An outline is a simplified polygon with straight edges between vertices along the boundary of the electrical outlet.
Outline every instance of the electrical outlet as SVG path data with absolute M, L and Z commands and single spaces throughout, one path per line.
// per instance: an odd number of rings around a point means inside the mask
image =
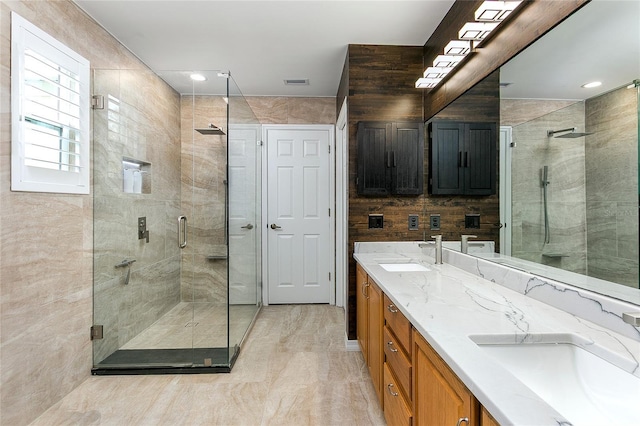
M 478 214 L 465 214 L 465 228 L 468 229 L 479 229 L 480 227 L 480 215 Z
M 371 228 L 376 228 L 378 229 L 383 228 L 384 221 L 383 216 L 382 214 L 370 214 L 368 218 L 368 226 L 371 230 Z
M 430 215 L 430 230 L 440 230 L 441 222 L 440 214 L 434 214 Z
M 419 216 L 417 215 L 410 214 L 408 217 L 408 230 L 418 230 L 419 228 Z

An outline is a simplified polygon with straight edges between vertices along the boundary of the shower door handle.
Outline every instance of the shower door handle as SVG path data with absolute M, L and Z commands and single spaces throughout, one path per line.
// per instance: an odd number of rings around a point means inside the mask
M 179 216 L 178 219 L 178 244 L 181 249 L 186 247 L 187 245 L 187 218 L 184 216 Z

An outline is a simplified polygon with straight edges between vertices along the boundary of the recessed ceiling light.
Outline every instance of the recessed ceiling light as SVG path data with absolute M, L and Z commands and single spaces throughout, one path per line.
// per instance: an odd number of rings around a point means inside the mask
M 593 88 L 598 87 L 602 85 L 602 82 L 598 81 L 594 81 L 582 85 L 581 87 L 584 88 Z
M 190 75 L 190 78 L 195 81 L 206 81 L 207 79 L 204 75 L 195 73 Z

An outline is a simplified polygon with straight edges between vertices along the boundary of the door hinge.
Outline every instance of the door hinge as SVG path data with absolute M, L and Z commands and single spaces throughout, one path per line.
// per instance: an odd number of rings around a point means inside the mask
M 104 109 L 104 96 L 102 95 L 93 95 L 91 99 L 91 103 L 92 109 Z
M 329 207 L 328 212 L 329 218 L 331 215 L 331 210 Z
M 331 274 L 329 271 L 329 281 L 331 281 Z
M 98 340 L 103 339 L 103 326 L 101 325 L 93 325 L 95 326 L 91 326 L 91 333 L 90 331 L 91 340 Z
M 331 153 L 331 147 L 329 144 L 328 148 L 328 152 Z
M 259 146 L 263 146 L 264 142 L 263 144 L 263 141 L 259 140 L 261 141 L 257 141 L 257 145 Z

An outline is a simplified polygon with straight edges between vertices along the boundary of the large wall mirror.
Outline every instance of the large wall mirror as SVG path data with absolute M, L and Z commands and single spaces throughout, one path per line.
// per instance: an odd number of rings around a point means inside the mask
M 568 283 L 634 302 L 639 301 L 639 245 L 638 136 L 640 60 L 640 2 L 618 1 L 592 1 L 500 68 L 501 97 L 500 198 L 503 227 L 500 248 L 502 255 L 485 255 L 498 262 L 514 261 L 513 266 Z M 582 87 L 596 80 L 602 83 L 596 87 Z

